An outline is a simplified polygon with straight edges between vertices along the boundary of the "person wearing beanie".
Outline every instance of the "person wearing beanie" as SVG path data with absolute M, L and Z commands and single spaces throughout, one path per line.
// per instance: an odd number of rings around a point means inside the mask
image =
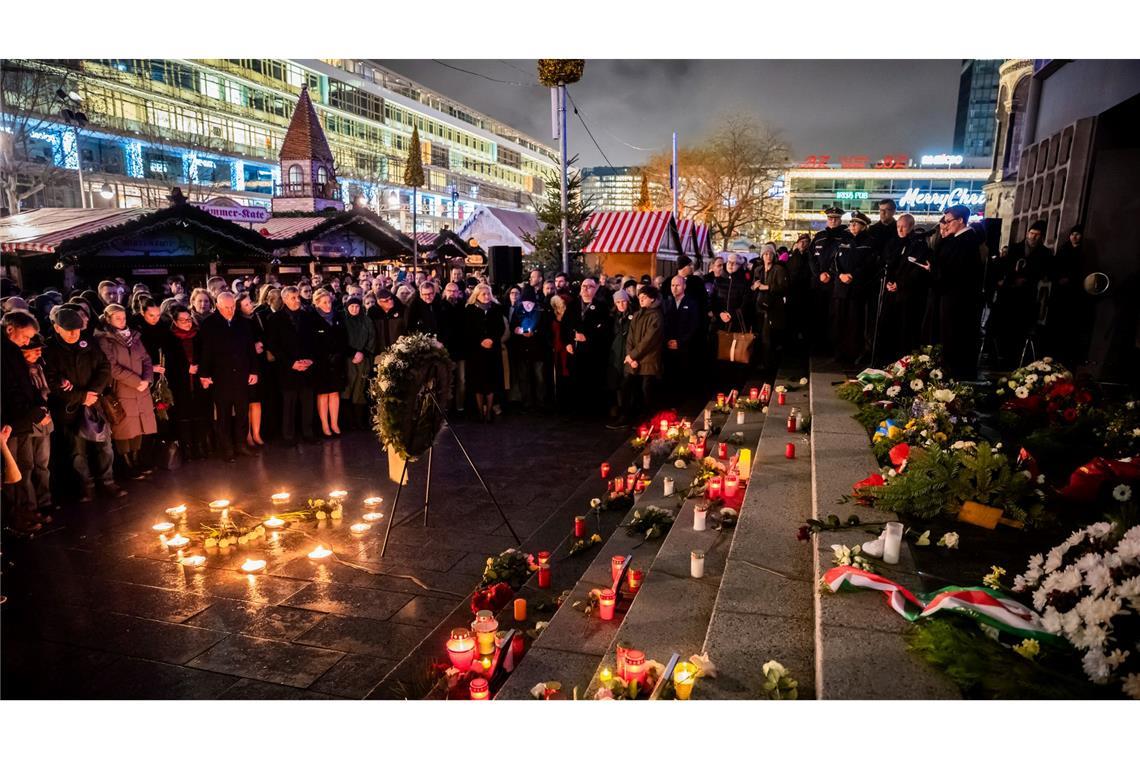
M 127 494 L 115 481 L 113 477 L 113 453 L 109 425 L 98 406 L 100 397 L 111 381 L 111 367 L 107 357 L 95 341 L 83 337 L 85 318 L 78 310 L 64 306 L 55 311 L 53 326 L 54 334 L 45 347 L 43 354 L 48 385 L 51 390 L 49 401 L 53 421 L 81 483 L 81 502 L 91 502 L 97 484 L 104 495 L 118 498 Z M 89 441 L 80 433 L 92 434 L 88 422 L 97 417 L 107 429 L 101 441 Z M 95 449 L 94 461 L 89 456 L 89 448 Z
M 509 326 L 510 335 L 508 347 L 511 357 L 524 411 L 532 411 L 544 404 L 546 396 L 546 354 L 550 339 L 550 313 L 540 306 L 534 287 L 529 283 L 523 286 L 519 299 L 519 307 L 512 315 Z
M 359 430 L 370 430 L 368 418 L 368 390 L 369 376 L 376 351 L 376 333 L 373 321 L 364 311 L 362 300 L 356 296 L 350 296 L 345 303 L 345 318 L 344 322 L 347 339 L 346 366 L 346 385 L 341 395 L 344 402 L 348 407 L 348 421 L 351 426 Z
M 622 284 L 622 290 L 625 291 L 629 299 L 629 305 L 631 312 L 635 313 L 640 308 L 637 296 L 638 292 L 638 282 L 632 278 L 626 278 Z
M 664 328 L 660 302 L 660 291 L 653 285 L 642 286 L 639 296 L 640 308 L 631 321 L 626 344 L 626 354 L 623 361 L 625 368 L 622 395 L 622 409 L 625 416 L 618 423 L 630 424 L 632 412 L 640 407 L 640 416 L 649 417 L 657 411 L 657 384 L 663 370 L 662 359 Z
M 871 223 L 869 218 L 860 212 L 854 212 L 851 217 L 848 235 L 843 237 L 836 249 L 832 267 L 833 284 L 832 293 L 832 334 L 835 357 L 842 365 L 859 364 L 869 357 L 864 357 L 866 300 L 871 297 L 871 288 L 876 286 L 874 254 L 869 229 Z

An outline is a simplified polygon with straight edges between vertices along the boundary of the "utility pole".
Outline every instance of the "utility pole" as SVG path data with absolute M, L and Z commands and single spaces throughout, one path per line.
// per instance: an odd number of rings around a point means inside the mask
M 568 245 L 568 150 L 567 127 L 567 89 L 565 84 L 561 84 L 558 89 L 559 93 L 559 123 L 561 159 L 561 239 L 562 261 L 563 272 L 570 272 Z
M 670 182 L 672 191 L 673 216 L 678 219 L 678 194 L 679 174 L 677 162 L 677 134 L 675 130 L 672 134 L 672 154 L 671 175 Z

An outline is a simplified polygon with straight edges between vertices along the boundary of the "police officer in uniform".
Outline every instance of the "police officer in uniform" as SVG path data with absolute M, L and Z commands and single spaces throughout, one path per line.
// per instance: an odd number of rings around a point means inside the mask
M 833 323 L 832 336 L 836 360 L 844 364 L 856 362 L 863 350 L 865 312 L 868 289 L 874 278 L 874 257 L 869 233 L 870 219 L 860 212 L 853 212 L 848 233 L 838 244 L 832 263 L 832 313 Z
M 834 258 L 839 245 L 852 238 L 851 233 L 841 224 L 843 209 L 836 207 L 826 209 L 827 227 L 816 234 L 809 247 L 809 266 L 811 273 L 811 311 L 810 315 L 812 346 L 815 351 L 826 352 L 833 345 L 828 336 L 834 283 Z

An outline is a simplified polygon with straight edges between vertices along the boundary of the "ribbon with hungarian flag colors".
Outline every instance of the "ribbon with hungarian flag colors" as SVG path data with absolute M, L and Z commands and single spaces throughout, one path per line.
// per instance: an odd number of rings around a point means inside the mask
M 1038 615 L 1030 608 L 1004 596 L 1001 592 L 989 588 L 948 586 L 931 593 L 916 595 L 901 585 L 882 576 L 850 566 L 840 566 L 829 569 L 821 581 L 832 593 L 847 588 L 879 590 L 885 594 L 889 605 L 902 616 L 912 622 L 945 611 L 966 615 L 984 624 L 1014 635 L 1044 641 L 1055 641 L 1059 638 L 1045 630 Z

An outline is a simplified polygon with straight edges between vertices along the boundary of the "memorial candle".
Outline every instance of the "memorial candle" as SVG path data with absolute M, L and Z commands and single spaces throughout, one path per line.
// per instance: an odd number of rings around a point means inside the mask
M 475 678 L 470 682 L 469 687 L 470 699 L 474 701 L 480 701 L 489 700 L 489 682 L 484 678 Z
M 584 538 L 586 535 L 586 518 L 583 516 L 574 516 L 574 534 L 575 538 Z
M 331 550 L 326 548 L 319 544 L 316 548 L 307 555 L 309 559 L 316 561 L 322 560 L 334 554 Z
M 796 432 L 796 419 L 794 411 L 788 417 L 786 423 L 786 431 L 790 433 Z
M 252 574 L 260 572 L 264 570 L 267 564 L 265 560 L 255 559 L 248 559 L 243 564 L 240 569 L 247 574 Z
M 723 393 L 718 393 L 716 396 L 716 407 L 724 407 L 726 400 L 726 395 Z
M 646 684 L 648 674 L 646 668 L 645 655 L 643 651 L 630 649 L 625 652 L 625 668 L 626 674 L 625 679 L 630 682 L 636 681 L 640 687 L 644 688 Z
M 601 620 L 613 620 L 616 603 L 616 593 L 611 589 L 602 589 L 599 595 L 599 616 Z
M 186 511 L 187 507 L 183 504 L 177 506 L 166 509 L 165 511 L 167 515 L 173 518 L 177 518 L 182 516 Z
M 693 520 L 693 530 L 699 532 L 706 530 L 706 525 L 708 510 L 707 504 L 694 505 Z
M 330 499 L 341 499 L 347 496 L 348 492 L 344 490 L 337 489 L 337 490 L 330 491 L 328 495 Z
M 266 528 L 273 530 L 284 526 L 285 522 L 284 520 L 275 516 L 272 516 L 264 521 L 263 524 Z
M 785 455 L 787 459 L 794 459 L 796 452 L 794 443 L 787 443 L 785 450 Z
M 887 564 L 897 564 L 900 557 L 901 542 L 903 534 L 903 525 L 899 522 L 892 521 L 886 523 L 884 536 L 883 555 L 883 561 Z
M 663 480 L 663 496 L 670 496 L 674 494 L 675 488 L 675 483 L 673 477 L 665 476 Z
M 231 502 L 227 499 L 216 499 L 218 500 L 211 501 L 208 506 L 212 510 L 216 511 L 225 509 L 229 507 Z
M 446 646 L 452 666 L 464 673 L 471 668 L 475 655 L 476 643 L 468 629 L 464 628 L 453 628 Z
M 537 584 L 540 589 L 546 589 L 551 587 L 551 569 L 548 564 L 540 564 L 537 571 Z
M 689 700 L 696 678 L 697 668 L 694 664 L 689 662 L 681 662 L 674 667 L 673 674 L 674 690 L 679 700 Z
M 611 471 L 611 465 L 607 462 L 603 462 L 600 466 L 600 474 L 602 479 L 604 480 L 608 479 Z
M 739 426 L 745 424 L 745 414 L 744 410 L 738 410 L 736 414 L 736 422 Z
M 642 457 L 642 469 L 646 471 L 650 469 L 651 465 L 651 455 L 647 450 Z
M 369 531 L 371 527 L 370 523 L 365 522 L 363 523 L 357 523 L 350 526 L 350 531 L 355 535 L 359 536 Z
M 650 428 L 644 425 L 639 428 L 638 433 L 639 433 L 638 437 L 641 439 L 648 439 L 650 432 Z
M 626 666 L 626 656 L 629 650 L 622 642 L 618 642 L 615 647 L 616 667 L 616 672 L 618 677 L 624 680 L 628 677 Z
M 611 557 L 611 575 L 612 581 L 616 582 L 621 574 L 625 560 L 625 555 L 615 555 Z
M 189 543 L 189 539 L 176 533 L 174 537 L 170 539 L 167 543 L 168 546 L 176 549 L 185 546 Z
M 275 504 L 280 504 L 288 502 L 290 498 L 290 493 L 282 491 L 271 495 L 271 501 Z
M 152 529 L 158 532 L 163 533 L 169 531 L 175 527 L 173 523 L 167 522 L 160 522 L 152 525 Z
M 741 479 L 745 480 L 749 479 L 752 466 L 752 454 L 750 449 L 740 449 L 738 456 L 738 472 Z
M 644 576 L 644 571 L 640 569 L 631 569 L 628 574 L 628 586 L 631 594 L 636 594 L 642 584 Z
M 726 476 L 724 483 L 724 495 L 725 499 L 734 499 L 737 494 L 739 482 L 737 476 Z
M 706 489 L 706 494 L 708 499 L 711 500 L 719 499 L 721 497 L 722 489 L 721 481 L 719 476 L 711 476 L 707 482 Z
M 492 655 L 495 650 L 495 633 L 498 629 L 498 621 L 492 616 L 479 618 L 472 624 L 472 629 L 475 633 L 478 646 L 478 651 L 480 655 Z
M 704 573 L 705 557 L 705 552 L 700 550 L 693 550 L 691 553 L 691 576 L 694 578 L 702 578 Z
M 722 460 L 727 459 L 728 455 L 728 450 L 726 442 L 721 442 L 717 444 L 717 457 Z
M 515 621 L 521 622 L 526 620 L 527 614 L 527 602 L 525 598 L 518 597 L 513 601 L 513 616 Z
M 786 392 L 779 392 L 777 395 L 777 401 L 778 405 L 785 405 L 786 401 Z
M 526 637 L 520 634 L 516 634 L 511 640 L 511 647 L 510 651 L 515 658 L 516 664 L 518 659 L 525 653 L 525 641 Z
M 760 395 L 760 389 L 756 387 L 751 387 L 749 390 L 749 399 L 752 401 L 759 401 Z

